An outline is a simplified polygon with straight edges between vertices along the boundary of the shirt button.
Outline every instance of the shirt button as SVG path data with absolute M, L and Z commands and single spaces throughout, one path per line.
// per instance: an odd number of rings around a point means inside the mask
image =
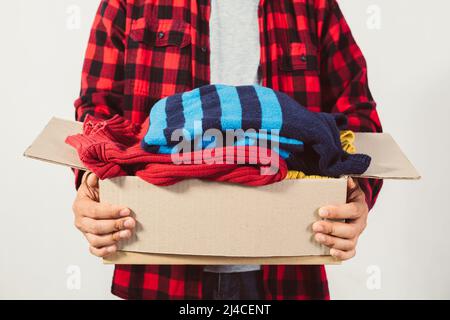
M 160 39 L 164 38 L 165 35 L 164 32 L 159 32 L 158 35 L 159 40 Z
M 201 47 L 201 51 L 204 53 L 208 52 L 207 51 L 207 47 Z
M 302 55 L 300 59 L 302 60 L 300 61 L 306 62 L 307 61 L 307 57 L 304 55 Z

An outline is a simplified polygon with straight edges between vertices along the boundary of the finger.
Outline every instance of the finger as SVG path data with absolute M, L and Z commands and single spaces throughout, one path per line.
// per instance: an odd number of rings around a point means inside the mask
M 98 220 L 101 219 L 112 219 L 129 216 L 131 213 L 130 209 L 119 206 L 109 205 L 111 204 L 99 203 L 87 198 L 85 199 L 80 199 L 77 204 L 77 213 L 83 215 L 81 216 L 87 217 Z
M 346 239 L 352 239 L 354 238 L 359 234 L 357 226 L 358 225 L 339 222 L 325 221 L 316 221 L 312 227 L 313 231 L 317 233 L 321 233 L 341 238 Z
M 130 230 L 123 230 L 121 231 L 105 235 L 101 235 L 101 236 L 89 233 L 85 234 L 88 241 L 91 246 L 98 248 L 110 246 L 116 244 L 118 241 L 128 239 L 130 238 L 132 234 Z
M 319 209 L 319 216 L 323 218 L 332 219 L 356 219 L 362 215 L 362 210 L 360 203 L 356 202 L 352 202 L 338 206 L 326 206 Z
M 317 233 L 315 236 L 315 240 L 319 243 L 324 245 L 330 248 L 332 248 L 340 250 L 347 251 L 355 249 L 356 245 L 356 242 L 352 240 L 344 239 L 327 235 L 321 233 Z
M 126 229 L 132 230 L 135 226 L 135 220 L 131 217 L 113 220 L 95 220 L 87 217 L 83 217 L 79 225 L 82 232 L 86 233 L 90 233 L 96 235 L 104 235 L 120 231 Z
M 348 260 L 352 258 L 356 255 L 356 250 L 344 251 L 335 249 L 331 249 L 329 254 L 336 258 L 343 261 L 346 260 Z
M 98 257 L 105 257 L 117 251 L 117 246 L 113 245 L 114 246 L 110 246 L 101 248 L 97 248 L 90 246 L 89 251 L 90 249 L 91 254 L 92 254 Z

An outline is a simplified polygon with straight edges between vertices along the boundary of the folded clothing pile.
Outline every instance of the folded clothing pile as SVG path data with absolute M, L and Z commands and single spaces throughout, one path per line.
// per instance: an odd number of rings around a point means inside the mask
M 370 157 L 363 154 L 352 154 L 343 148 L 340 131 L 347 127 L 346 117 L 341 114 L 315 113 L 309 111 L 287 95 L 258 85 L 240 86 L 208 85 L 190 91 L 169 96 L 157 102 L 152 108 L 148 119 L 142 125 L 134 124 L 118 116 L 102 121 L 89 117 L 85 121 L 83 133 L 67 138 L 66 142 L 76 148 L 82 162 L 102 179 L 126 175 L 136 175 L 151 183 L 158 185 L 169 185 L 187 178 L 198 178 L 257 186 L 277 182 L 286 178 L 288 171 L 301 171 L 303 175 L 313 175 L 335 177 L 350 174 L 360 174 L 366 171 L 370 163 Z M 174 162 L 174 155 L 182 155 L 182 164 Z M 235 133 L 232 142 L 226 138 L 230 132 Z M 273 162 L 276 161 L 277 170 L 273 170 Z
M 337 177 L 347 174 L 362 174 L 368 167 L 371 157 L 361 154 L 350 154 L 343 150 L 340 139 L 340 129 L 346 129 L 348 119 L 342 114 L 316 113 L 309 111 L 286 94 L 258 85 L 241 86 L 207 85 L 188 92 L 173 95 L 161 100 L 154 105 L 150 114 L 150 127 L 143 141 L 143 149 L 159 153 L 178 153 L 179 140 L 172 137 L 180 137 L 179 131 L 184 132 L 183 140 L 192 140 L 194 147 L 215 146 L 214 142 L 204 133 L 213 128 L 226 136 L 227 131 L 248 130 L 250 134 L 245 134 L 245 143 L 253 145 L 264 140 L 272 140 L 265 145 L 272 145 L 275 139 L 280 148 L 275 149 L 287 162 L 289 169 L 302 171 L 309 174 Z

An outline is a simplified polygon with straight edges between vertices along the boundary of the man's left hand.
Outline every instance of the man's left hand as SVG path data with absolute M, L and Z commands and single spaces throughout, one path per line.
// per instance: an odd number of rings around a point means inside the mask
M 368 215 L 368 206 L 365 200 L 365 195 L 357 182 L 350 177 L 348 180 L 348 187 L 347 204 L 336 206 L 327 206 L 320 208 L 319 215 L 321 218 L 328 219 L 345 220 L 345 222 L 336 222 L 325 220 L 315 222 L 312 227 L 314 233 L 314 237 L 316 241 L 330 248 L 330 254 L 340 260 L 348 260 L 355 256 L 357 243 L 359 237 L 366 227 Z

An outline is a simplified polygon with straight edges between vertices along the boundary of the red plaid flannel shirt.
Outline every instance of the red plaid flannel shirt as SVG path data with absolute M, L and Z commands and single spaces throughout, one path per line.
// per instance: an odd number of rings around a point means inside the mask
M 83 121 L 87 114 L 106 118 L 118 113 L 137 123 L 143 122 L 155 102 L 163 97 L 208 84 L 210 79 L 209 32 L 210 0 L 102 0 L 93 24 L 83 68 L 81 94 L 76 103 L 76 119 Z M 258 11 L 261 49 L 261 62 L 259 70 L 263 85 L 289 94 L 301 104 L 313 111 L 342 112 L 348 116 L 350 129 L 356 131 L 380 132 L 381 128 L 374 101 L 368 87 L 366 63 L 335 0 L 261 0 Z M 113 294 L 130 299 L 198 299 L 202 297 L 202 266 L 116 265 L 112 288 Z M 262 266 L 265 295 L 266 299 L 329 299 L 328 285 L 324 266 L 279 266 Z M 381 181 L 361 179 L 360 183 L 366 195 L 367 204 L 372 208 L 381 187 Z

